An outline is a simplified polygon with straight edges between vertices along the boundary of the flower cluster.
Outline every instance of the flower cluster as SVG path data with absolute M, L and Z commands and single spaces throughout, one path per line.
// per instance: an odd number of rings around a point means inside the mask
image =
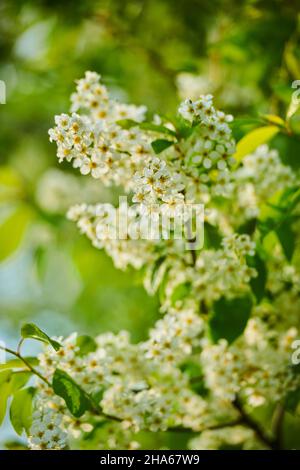
M 33 414 L 33 423 L 30 430 L 29 444 L 31 449 L 36 450 L 56 450 L 63 449 L 66 445 L 67 439 L 67 435 L 61 428 L 62 418 L 63 420 L 63 414 L 58 411 L 54 413 L 52 408 L 48 408 L 42 401 Z
M 203 249 L 197 259 L 195 265 L 191 266 L 183 256 L 180 260 L 167 259 L 161 267 L 165 269 L 162 272 L 167 280 L 164 299 L 162 305 L 164 310 L 167 310 L 174 305 L 178 308 L 189 306 L 197 310 L 199 305 L 206 308 L 222 296 L 233 297 L 234 295 L 249 291 L 249 281 L 257 276 L 256 268 L 250 267 L 247 263 L 247 256 L 253 256 L 255 251 L 255 244 L 247 234 L 240 235 L 234 234 L 223 238 L 222 245 L 218 250 L 208 249 Z M 146 288 L 151 293 L 147 281 Z M 159 287 L 159 282 L 158 284 L 155 290 Z
M 253 407 L 261 406 L 268 401 L 280 402 L 289 391 L 297 390 L 300 385 L 299 376 L 295 375 L 288 366 L 292 342 L 298 334 L 297 330 L 293 328 L 281 334 L 268 331 L 265 324 L 259 318 L 254 318 L 249 321 L 243 337 L 231 346 L 224 340 L 212 345 L 208 343 L 203 347 L 202 358 L 208 387 L 219 397 L 226 398 L 230 401 L 234 401 L 237 395 L 243 396 L 246 401 Z
M 232 196 L 237 203 L 237 208 L 242 214 L 244 218 L 251 218 L 259 216 L 260 206 L 282 190 L 296 183 L 297 179 L 291 168 L 282 163 L 277 150 L 272 150 L 266 145 L 260 145 L 255 152 L 246 156 L 243 160 L 243 165 L 235 171 L 234 178 L 234 182 L 232 186 Z
M 259 224 L 249 228 L 245 222 L 260 217 L 260 207 L 278 192 L 298 182 L 291 169 L 281 163 L 278 152 L 263 146 L 234 165 L 235 144 L 230 127 L 231 116 L 215 109 L 212 95 L 203 95 L 194 101 L 186 100 L 179 107 L 179 116 L 172 123 L 161 117 L 146 118 L 146 108 L 119 103 L 111 97 L 95 73 L 87 72 L 84 79 L 78 81 L 76 93 L 72 97 L 71 115 L 64 114 L 55 118 L 56 127 L 50 130 L 50 139 L 56 142 L 59 161 L 67 160 L 84 175 L 89 174 L 101 184 L 121 186 L 132 199 L 132 204 L 78 204 L 70 208 L 68 215 L 97 248 L 105 250 L 119 269 L 130 266 L 143 271 L 145 289 L 160 298 L 162 317 L 149 332 L 148 340 L 133 345 L 127 332 L 98 335 L 91 350 L 82 352 L 78 335 L 59 340 L 63 345 L 56 353 L 49 348 L 39 357 L 39 369 L 47 383 L 38 381 L 38 392 L 35 398 L 35 412 L 29 440 L 31 448 L 85 447 L 89 441 L 96 448 L 137 448 L 140 444 L 139 431 L 187 430 L 202 433 L 190 441 L 189 448 L 251 448 L 272 447 L 273 439 L 263 439 L 244 417 L 245 409 L 281 404 L 300 388 L 299 377 L 290 363 L 292 344 L 299 332 L 299 273 L 292 259 L 287 260 L 275 226 L 270 249 L 260 231 Z M 189 204 L 204 204 L 204 246 L 194 246 L 192 233 L 183 232 L 181 237 L 157 237 L 148 227 L 149 219 L 165 233 L 169 225 L 174 236 L 177 217 Z M 78 418 L 73 416 L 63 399 L 57 396 L 49 385 L 57 368 L 69 375 L 87 395 L 93 398 L 94 409 L 88 409 Z M 216 322 L 219 328 L 216 335 L 212 334 L 218 310 L 215 306 L 241 304 L 246 297 L 247 305 L 240 318 L 228 308 Z M 184 224 L 192 228 L 200 217 L 200 210 L 191 218 L 183 218 Z M 49 428 L 52 414 L 56 432 Z M 227 333 L 231 326 L 237 328 L 233 335 Z
M 186 120 L 198 125 L 197 130 L 191 137 L 183 148 L 185 155 L 185 160 L 187 168 L 187 174 L 194 178 L 198 177 L 202 190 L 207 192 L 207 187 L 211 187 L 212 193 L 217 194 L 225 195 L 229 189 L 227 187 L 230 182 L 230 175 L 229 171 L 231 167 L 235 162 L 233 155 L 235 151 L 235 143 L 232 138 L 231 131 L 229 124 L 233 119 L 233 117 L 215 109 L 213 105 L 213 99 L 212 95 L 202 95 L 198 101 L 185 100 L 179 108 L 180 115 Z
M 165 430 L 169 427 L 181 425 L 183 419 L 187 419 L 187 409 L 193 402 L 199 404 L 199 412 L 190 417 L 191 425 L 195 428 L 201 427 L 201 416 L 206 406 L 204 401 L 189 389 L 188 377 L 177 367 L 190 355 L 199 342 L 202 331 L 202 320 L 192 312 L 181 312 L 179 316 L 172 312 L 159 321 L 146 342 L 135 345 L 131 344 L 127 332 L 122 332 L 117 335 L 107 334 L 96 337 L 95 350 L 83 355 L 80 349 L 80 337 L 74 334 L 64 340 L 58 337 L 62 345 L 57 354 L 49 345 L 39 357 L 40 370 L 49 384 L 57 367 L 71 376 L 74 381 L 88 393 L 96 396 L 100 393 L 97 404 L 102 407 L 94 423 L 88 411 L 80 420 L 73 418 L 62 399 L 56 396 L 51 388 L 39 380 L 39 392 L 35 401 L 36 412 L 33 416 L 29 442 L 32 449 L 54 448 L 64 448 L 71 437 L 80 438 L 88 429 L 92 429 L 104 419 L 110 418 L 122 425 L 119 431 L 135 433 L 142 429 L 154 431 Z M 160 340 L 167 336 L 167 328 L 172 329 L 168 346 L 161 344 Z
M 72 97 L 72 115 L 63 114 L 55 117 L 56 127 L 49 131 L 50 140 L 56 142 L 58 147 L 57 155 L 60 162 L 66 160 L 72 163 L 74 168 L 78 168 L 83 175 L 91 174 L 94 178 L 99 179 L 106 185 L 116 184 L 125 186 L 126 189 L 132 189 L 132 177 L 141 166 L 143 158 L 150 155 L 151 151 L 150 144 L 150 138 L 135 127 L 128 130 L 121 127 L 118 122 L 128 118 L 138 123 L 144 119 L 146 108 L 130 105 L 120 104 L 114 100 L 109 98 L 106 88 L 99 83 L 99 75 L 87 71 L 85 78 L 78 81 L 77 92 Z M 86 111 L 85 115 L 79 115 L 75 111 L 82 110 Z

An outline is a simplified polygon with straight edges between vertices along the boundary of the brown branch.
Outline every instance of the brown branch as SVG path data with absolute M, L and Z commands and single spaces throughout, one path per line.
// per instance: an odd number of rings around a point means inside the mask
M 285 410 L 284 409 L 283 404 L 279 403 L 276 408 L 274 413 L 273 420 L 273 432 L 275 437 L 274 438 L 274 448 L 278 450 L 282 449 L 282 428 L 284 417 Z
M 270 449 L 275 449 L 275 445 L 274 440 L 271 439 L 261 428 L 258 423 L 254 420 L 247 414 L 243 408 L 241 403 L 238 397 L 237 396 L 234 402 L 233 401 L 233 406 L 238 410 L 241 416 L 241 423 L 246 425 L 252 429 L 260 440 L 268 447 L 272 448 Z

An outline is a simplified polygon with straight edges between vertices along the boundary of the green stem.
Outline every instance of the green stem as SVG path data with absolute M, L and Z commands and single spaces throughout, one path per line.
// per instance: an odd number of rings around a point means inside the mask
M 37 376 L 43 381 L 50 387 L 51 387 L 51 385 L 49 381 L 44 377 L 23 357 L 21 355 L 18 351 L 14 351 L 6 347 L 4 347 L 0 346 L 0 350 L 1 349 L 18 358 L 24 363 L 31 372 Z M 20 342 L 19 345 L 20 347 Z

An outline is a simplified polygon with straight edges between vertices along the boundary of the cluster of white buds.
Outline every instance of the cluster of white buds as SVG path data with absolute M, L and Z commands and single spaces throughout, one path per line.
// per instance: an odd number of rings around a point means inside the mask
M 256 149 L 254 153 L 247 155 L 243 158 L 243 164 L 234 173 L 230 190 L 232 192 L 231 197 L 235 204 L 235 209 L 243 219 L 258 217 L 260 212 L 261 205 L 272 198 L 276 194 L 285 189 L 294 185 L 299 179 L 289 166 L 282 164 L 277 150 L 271 149 L 266 145 L 262 145 Z
M 235 162 L 233 155 L 235 151 L 235 144 L 229 124 L 233 119 L 233 117 L 215 109 L 213 105 L 213 99 L 212 95 L 203 95 L 196 101 L 186 100 L 179 106 L 179 112 L 184 119 L 191 122 L 195 125 L 195 131 L 187 141 L 182 149 L 185 156 L 186 174 L 197 181 L 197 179 L 203 192 L 207 193 L 210 187 L 213 194 L 219 195 L 223 195 L 227 194 L 230 187 L 230 177 L 229 170 Z M 192 185 L 189 185 L 188 194 L 194 191 Z

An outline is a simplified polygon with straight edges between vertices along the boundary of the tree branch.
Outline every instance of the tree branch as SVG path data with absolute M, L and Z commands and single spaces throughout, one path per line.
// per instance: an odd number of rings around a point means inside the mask
M 0 345 L 0 349 L 1 349 L 18 358 L 24 363 L 31 372 L 37 376 L 43 381 L 50 387 L 51 387 L 51 385 L 49 381 L 44 377 L 23 357 L 21 355 L 18 351 L 14 351 L 8 348 L 1 346 Z
M 243 408 L 241 403 L 238 397 L 237 396 L 235 400 L 233 403 L 234 407 L 238 410 L 241 416 L 241 423 L 242 423 L 248 426 L 254 431 L 257 436 L 264 444 L 272 449 L 275 449 L 274 444 L 274 440 L 271 439 L 261 428 L 256 421 L 251 418 L 245 411 Z

